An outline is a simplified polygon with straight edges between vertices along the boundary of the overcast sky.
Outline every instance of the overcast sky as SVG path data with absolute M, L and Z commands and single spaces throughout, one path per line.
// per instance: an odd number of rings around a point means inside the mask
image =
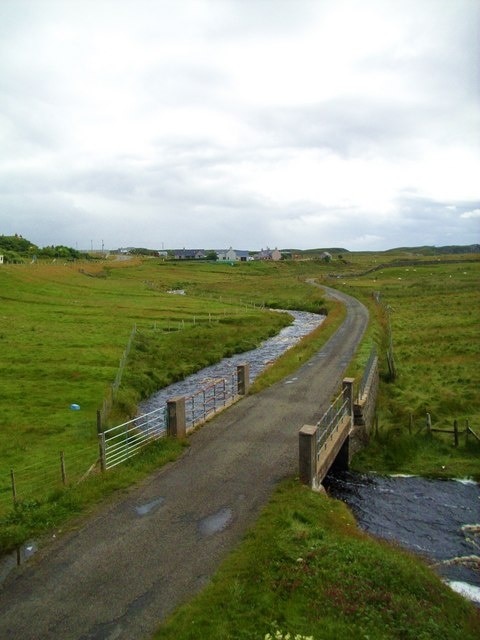
M 342 247 L 351 250 L 379 250 L 403 246 L 465 244 L 480 242 L 480 1 L 469 0 L 0 0 L 0 235 L 20 234 L 40 246 L 63 244 L 80 249 L 126 247 L 236 249 Z

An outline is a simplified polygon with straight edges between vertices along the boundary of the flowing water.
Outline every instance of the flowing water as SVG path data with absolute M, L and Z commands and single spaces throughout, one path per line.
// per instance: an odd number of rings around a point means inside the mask
M 211 379 L 229 377 L 239 364 L 248 362 L 250 366 L 250 382 L 254 381 L 257 376 L 286 351 L 319 326 L 324 321 L 325 316 L 313 313 L 289 310 L 288 312 L 293 318 L 293 323 L 282 329 L 277 335 L 264 341 L 258 348 L 232 356 L 189 376 L 183 380 L 163 388 L 141 403 L 139 407 L 139 413 L 147 413 L 165 404 L 168 398 L 176 396 L 190 396 L 206 385 Z
M 376 536 L 393 541 L 424 557 L 453 589 L 480 605 L 480 484 L 470 480 L 436 480 L 413 476 L 380 476 L 348 472 L 330 476 L 324 481 L 328 493 L 348 504 L 362 529 Z

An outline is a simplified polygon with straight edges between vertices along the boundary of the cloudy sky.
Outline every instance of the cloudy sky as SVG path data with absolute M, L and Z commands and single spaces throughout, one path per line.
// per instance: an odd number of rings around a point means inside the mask
M 480 242 L 480 1 L 469 0 L 0 0 L 0 235 L 21 234 L 39 246 L 62 244 L 82 249 L 132 246 L 154 248 L 235 248 L 239 249 L 341 247 L 351 250 L 379 250 L 401 246 L 465 244 Z

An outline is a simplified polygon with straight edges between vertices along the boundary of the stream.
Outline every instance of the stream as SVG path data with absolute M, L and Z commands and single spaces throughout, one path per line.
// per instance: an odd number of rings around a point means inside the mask
M 392 541 L 424 557 L 450 587 L 480 606 L 480 485 L 472 480 L 437 480 L 414 476 L 385 476 L 348 472 L 328 476 L 324 483 L 329 495 L 343 501 L 349 505 L 360 527 L 372 535 Z
M 293 321 L 289 326 L 285 327 L 275 336 L 267 339 L 256 348 L 224 359 L 160 390 L 139 404 L 139 413 L 148 413 L 167 403 L 167 399 L 176 396 L 191 396 L 207 384 L 211 380 L 217 378 L 228 378 L 238 365 L 247 362 L 250 366 L 250 383 L 274 361 L 308 334 L 321 325 L 326 316 L 308 312 L 290 310 L 286 312 L 293 317 Z

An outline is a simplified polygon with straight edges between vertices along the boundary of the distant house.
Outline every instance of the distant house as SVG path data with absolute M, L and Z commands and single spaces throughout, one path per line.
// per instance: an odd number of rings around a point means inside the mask
M 196 249 L 181 249 L 177 250 L 174 250 L 174 259 L 179 260 L 191 260 L 206 259 L 206 253 L 204 250 Z
M 249 257 L 249 251 L 235 250 L 231 247 L 227 250 L 220 250 L 216 252 L 218 257 L 218 261 L 224 261 L 235 262 L 239 261 L 243 262 L 248 261 Z
M 273 250 L 267 249 L 263 249 L 254 256 L 254 259 L 259 260 L 271 260 L 276 261 L 281 260 L 282 256 L 281 252 L 276 248 Z

